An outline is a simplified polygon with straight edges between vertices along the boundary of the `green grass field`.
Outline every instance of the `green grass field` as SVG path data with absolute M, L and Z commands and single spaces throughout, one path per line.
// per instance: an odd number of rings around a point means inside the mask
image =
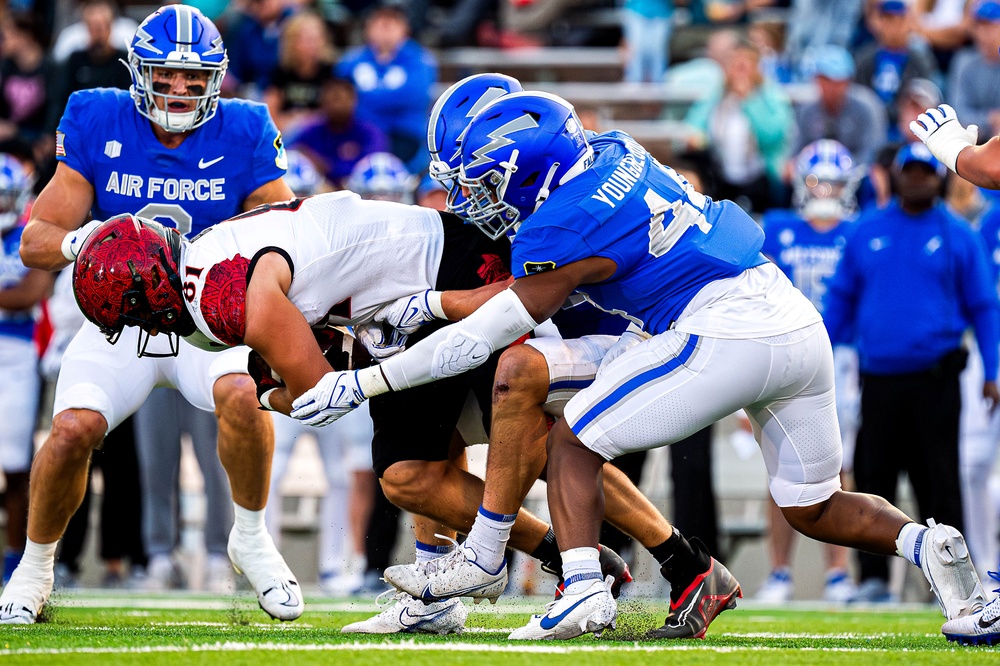
M 597 639 L 590 636 L 559 643 L 508 643 L 506 634 L 544 606 L 544 599 L 503 601 L 491 608 L 487 603 L 473 608 L 464 635 L 443 637 L 416 635 L 368 636 L 344 635 L 338 630 L 346 624 L 369 616 L 376 608 L 372 602 L 307 599 L 306 613 L 295 623 L 270 622 L 247 593 L 231 598 L 180 595 L 99 597 L 89 593 L 54 598 L 41 623 L 33 626 L 0 628 L 0 663 L 56 666 L 98 663 L 143 666 L 158 664 L 242 665 L 359 663 L 370 664 L 496 664 L 502 657 L 504 666 L 626 664 L 633 666 L 673 664 L 880 664 L 935 664 L 1000 664 L 1000 648 L 964 648 L 947 642 L 940 633 L 942 618 L 934 609 L 924 607 L 878 611 L 854 609 L 744 608 L 723 613 L 713 624 L 705 641 L 647 642 L 636 639 L 646 630 L 662 623 L 664 607 L 634 600 L 621 602 L 617 630 Z

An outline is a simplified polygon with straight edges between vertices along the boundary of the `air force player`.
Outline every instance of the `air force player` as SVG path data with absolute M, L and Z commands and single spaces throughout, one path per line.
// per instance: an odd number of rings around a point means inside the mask
M 22 257 L 26 265 L 55 271 L 74 261 L 84 240 L 99 221 L 129 211 L 159 220 L 189 236 L 256 205 L 290 199 L 293 194 L 284 182 L 285 158 L 280 136 L 264 105 L 218 98 L 228 59 L 218 29 L 195 8 L 169 4 L 150 15 L 138 28 L 129 48 L 127 65 L 134 81 L 128 92 L 101 88 L 72 94 L 56 134 L 57 172 L 38 198 L 22 239 Z M 31 468 L 27 543 L 22 561 L 0 597 L 0 623 L 34 623 L 52 589 L 55 548 L 83 495 L 91 451 L 98 447 L 106 434 L 140 406 L 155 385 L 176 387 L 194 405 L 219 415 L 219 456 L 229 476 L 235 507 L 235 522 L 227 551 L 234 565 L 247 576 L 265 613 L 287 621 L 301 616 L 303 605 L 300 587 L 263 527 L 273 438 L 270 416 L 259 411 L 253 382 L 246 374 L 248 349 L 239 348 L 217 354 L 199 351 L 168 335 L 151 338 L 132 327 L 111 347 L 94 325 L 86 324 L 67 348 L 57 386 L 52 430 Z

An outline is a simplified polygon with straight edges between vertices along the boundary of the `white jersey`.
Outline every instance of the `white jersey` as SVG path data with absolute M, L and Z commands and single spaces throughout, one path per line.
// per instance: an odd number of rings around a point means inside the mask
M 215 349 L 242 343 L 245 326 L 245 290 L 256 260 L 270 251 L 286 257 L 293 275 L 288 297 L 312 327 L 361 324 L 369 320 L 381 305 L 435 287 L 444 245 L 444 230 L 439 211 L 391 202 L 363 200 L 352 192 L 335 192 L 256 209 L 225 223 L 211 227 L 184 246 L 180 271 L 188 308 L 200 332 L 186 339 L 198 347 Z

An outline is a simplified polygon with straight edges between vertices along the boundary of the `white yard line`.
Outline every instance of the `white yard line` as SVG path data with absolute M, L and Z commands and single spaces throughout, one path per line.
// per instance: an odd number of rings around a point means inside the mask
M 797 651 L 864 653 L 898 653 L 898 649 L 867 648 L 863 647 L 825 648 L 802 647 L 786 648 L 767 646 L 699 646 L 687 644 L 675 644 L 658 646 L 628 645 L 523 645 L 515 643 L 492 645 L 465 643 L 419 643 L 411 641 L 388 643 L 302 644 L 231 642 L 220 642 L 186 646 L 163 645 L 157 646 L 43 648 L 31 648 L 0 650 L 0 655 L 121 654 L 212 652 L 241 652 L 265 650 L 287 652 L 362 652 L 366 651 L 389 652 L 473 652 L 500 653 L 557 654 L 621 652 L 647 653 L 696 651 L 707 651 L 723 653 Z

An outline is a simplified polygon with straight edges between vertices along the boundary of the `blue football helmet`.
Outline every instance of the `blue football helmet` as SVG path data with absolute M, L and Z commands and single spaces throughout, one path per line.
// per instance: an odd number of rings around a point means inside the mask
M 449 211 L 464 216 L 465 199 L 462 195 L 458 180 L 461 163 L 461 139 L 470 122 L 477 112 L 492 101 L 507 94 L 522 91 L 522 85 L 514 78 L 499 73 L 483 73 L 467 77 L 449 87 L 435 102 L 429 117 L 427 143 L 431 159 L 429 170 L 430 176 L 448 190 L 447 206 Z
M 129 46 L 127 65 L 133 78 L 130 93 L 140 114 L 171 132 L 184 132 L 203 125 L 216 114 L 222 81 L 229 63 L 221 35 L 215 25 L 196 8 L 184 5 L 175 4 L 162 7 L 145 19 L 139 26 Z M 162 68 L 203 71 L 208 74 L 208 80 L 204 90 L 198 90 L 202 86 L 192 86 L 188 89 L 197 95 L 181 96 L 169 94 L 169 90 L 154 90 L 154 70 Z M 172 101 L 187 101 L 196 100 L 196 109 L 184 112 L 171 112 L 168 107 Z M 161 110 L 156 103 L 158 97 L 164 106 Z
M 400 159 L 391 153 L 377 152 L 365 156 L 356 164 L 346 182 L 347 189 L 355 192 L 365 199 L 383 200 L 409 204 L 413 202 L 413 194 L 416 182 Z
M 30 195 L 31 183 L 19 161 L 9 154 L 0 153 L 0 233 L 5 232 L 15 226 L 23 215 Z
M 323 190 L 324 179 L 309 159 L 302 153 L 296 150 L 286 150 L 287 170 L 284 179 L 286 183 L 296 196 L 311 196 Z
M 498 98 L 475 116 L 462 140 L 462 166 L 459 185 L 468 190 L 467 218 L 492 239 L 500 238 L 534 212 L 554 189 L 593 164 L 593 152 L 581 123 L 571 104 L 555 95 L 537 92 L 519 92 Z
M 795 176 L 793 180 L 793 204 L 801 216 L 807 219 L 845 219 L 854 214 L 857 208 L 856 191 L 860 181 L 861 171 L 848 150 L 839 142 L 829 139 L 822 139 L 809 144 L 802 149 L 795 160 Z

